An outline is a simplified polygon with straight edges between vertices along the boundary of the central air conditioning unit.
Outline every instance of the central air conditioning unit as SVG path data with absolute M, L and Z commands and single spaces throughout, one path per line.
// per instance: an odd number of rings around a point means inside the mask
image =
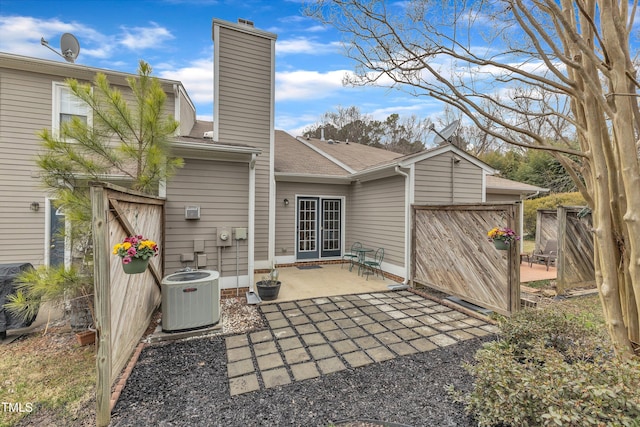
M 175 273 L 165 277 L 161 282 L 162 304 L 162 331 L 167 332 L 181 332 L 209 327 L 218 323 L 220 319 L 220 300 L 219 275 L 218 271 L 202 270 L 195 270 Z

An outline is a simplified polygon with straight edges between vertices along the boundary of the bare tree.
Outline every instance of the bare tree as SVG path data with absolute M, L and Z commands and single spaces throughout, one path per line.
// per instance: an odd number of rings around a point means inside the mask
M 609 330 L 617 356 L 629 358 L 640 343 L 640 169 L 637 145 L 640 117 L 637 100 L 639 87 L 632 59 L 630 41 L 638 1 L 614 2 L 606 0 L 492 0 L 469 2 L 445 2 L 430 0 L 412 0 L 394 3 L 377 0 L 318 0 L 308 6 L 306 14 L 335 27 L 345 35 L 346 54 L 357 61 L 356 76 L 346 82 L 357 85 L 386 85 L 405 90 L 419 97 L 432 97 L 455 107 L 490 136 L 521 147 L 547 150 L 562 163 L 593 210 L 596 280 Z M 535 122 L 544 124 L 544 131 L 531 125 Z

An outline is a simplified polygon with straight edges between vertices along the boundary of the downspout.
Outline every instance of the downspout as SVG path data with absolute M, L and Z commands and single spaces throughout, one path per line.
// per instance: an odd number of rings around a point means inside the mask
M 248 261 L 248 269 L 249 287 L 254 281 L 254 271 L 255 261 L 254 257 L 255 245 L 255 183 L 255 172 L 256 154 L 252 153 L 251 159 L 249 163 L 249 185 L 248 216 L 248 255 L 247 253 Z
M 411 218 L 410 211 L 410 175 L 400 169 L 400 165 L 395 167 L 395 172 L 405 178 L 405 232 L 404 230 L 405 248 L 404 260 L 405 268 L 405 278 L 401 285 L 408 285 L 410 274 L 410 266 L 411 240 L 410 236 L 411 226 L 410 222 Z

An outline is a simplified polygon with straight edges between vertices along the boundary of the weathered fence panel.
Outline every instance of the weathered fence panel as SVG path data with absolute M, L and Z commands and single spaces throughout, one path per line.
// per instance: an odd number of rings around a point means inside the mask
M 150 322 L 152 314 L 161 302 L 160 289 L 164 241 L 164 199 L 149 196 L 104 183 L 91 182 L 91 193 L 93 216 L 94 262 L 96 321 L 96 327 L 98 331 L 97 425 L 108 425 L 110 418 L 110 393 L 111 387 L 126 364 Z M 111 253 L 114 244 L 121 243 L 127 236 L 141 235 L 158 243 L 160 248 L 158 256 L 151 259 L 149 266 L 145 272 L 140 274 L 125 274 L 121 265 L 121 259 Z
M 413 206 L 412 261 L 412 282 L 419 283 L 505 315 L 518 311 L 520 307 L 519 264 L 519 245 L 511 245 L 507 251 L 499 251 L 488 241 L 487 232 L 494 227 L 508 227 L 514 230 L 519 230 L 518 204 L 490 204 L 480 205 Z
M 551 240 L 558 241 L 558 219 L 557 210 L 553 209 L 537 209 L 536 227 L 535 250 L 536 252 L 544 250 L 547 242 Z
M 595 286 L 594 245 L 592 230 L 592 220 L 590 211 L 582 207 L 565 207 L 561 206 L 557 208 L 558 228 L 558 267 L 557 288 L 559 295 L 570 289 L 580 287 L 590 287 Z

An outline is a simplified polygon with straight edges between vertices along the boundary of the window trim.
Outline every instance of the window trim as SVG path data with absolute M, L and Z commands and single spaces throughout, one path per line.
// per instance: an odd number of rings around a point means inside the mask
M 61 120 L 60 119 L 62 112 L 61 104 L 62 100 L 63 92 L 65 90 L 69 92 L 71 96 L 74 96 L 69 89 L 69 87 L 66 83 L 53 81 L 52 84 L 52 132 L 56 137 L 60 137 Z M 86 120 L 88 125 L 92 127 L 92 112 L 90 107 L 86 104 Z

